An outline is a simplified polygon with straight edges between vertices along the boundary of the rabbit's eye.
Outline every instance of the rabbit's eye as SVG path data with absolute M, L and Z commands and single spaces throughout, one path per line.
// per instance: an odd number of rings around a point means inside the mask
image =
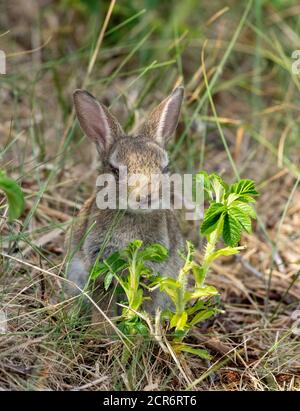
M 163 174 L 168 173 L 169 169 L 168 165 L 162 169 L 162 172 Z

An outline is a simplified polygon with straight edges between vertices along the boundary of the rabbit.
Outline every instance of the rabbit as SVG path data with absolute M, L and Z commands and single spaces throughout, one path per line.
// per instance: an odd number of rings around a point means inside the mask
M 106 258 L 115 251 L 122 249 L 130 242 L 136 239 L 142 240 L 144 245 L 159 243 L 165 246 L 169 251 L 169 257 L 165 262 L 157 264 L 153 263 L 152 267 L 164 275 L 176 278 L 182 265 L 182 260 L 178 253 L 184 246 L 184 241 L 174 209 L 139 210 L 127 208 L 117 225 L 115 221 L 118 210 L 114 209 L 100 209 L 96 206 L 96 193 L 87 200 L 79 212 L 78 218 L 67 240 L 71 256 L 67 269 L 67 278 L 82 289 L 88 280 L 89 271 L 98 257 L 99 251 L 103 249 L 102 258 Z M 73 97 L 76 115 L 82 130 L 89 139 L 95 144 L 101 160 L 101 173 L 109 173 L 118 179 L 118 172 L 121 165 L 127 167 L 128 176 L 134 173 L 140 173 L 146 175 L 167 173 L 168 158 L 166 146 L 176 129 L 179 117 L 184 94 L 184 87 L 177 87 L 172 93 L 155 108 L 134 136 L 127 135 L 117 120 L 104 105 L 99 102 L 89 92 L 79 89 L 74 92 Z M 99 306 L 109 318 L 116 316 L 118 311 L 116 301 L 111 292 L 105 292 L 100 279 L 98 286 L 102 298 L 93 296 Z M 154 315 L 157 308 L 165 309 L 170 306 L 169 298 L 156 290 L 151 293 L 151 301 L 143 303 L 143 307 Z M 92 317 L 94 322 L 104 321 L 98 310 L 94 309 Z M 76 294 L 78 289 L 74 288 L 72 294 Z

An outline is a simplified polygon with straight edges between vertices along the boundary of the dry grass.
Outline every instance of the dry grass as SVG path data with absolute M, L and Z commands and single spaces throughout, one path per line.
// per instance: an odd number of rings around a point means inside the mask
M 297 48 L 298 6 L 291 2 L 280 10 L 273 1 L 262 7 L 256 2 L 213 89 L 213 96 L 221 126 L 237 169 L 242 176 L 256 180 L 261 195 L 257 205 L 259 217 L 253 235 L 242 238 L 247 250 L 237 258 L 225 258 L 214 265 L 208 281 L 221 291 L 221 307 L 225 312 L 194 331 L 188 342 L 208 349 L 214 358 L 208 363 L 194 357 L 180 357 L 175 360 L 152 341 L 136 341 L 131 360 L 125 359 L 123 342 L 103 340 L 90 325 L 89 314 L 71 320 L 66 311 L 72 302 L 65 299 L 62 290 L 64 266 L 64 235 L 81 205 L 93 189 L 97 165 L 95 153 L 74 125 L 71 103 L 71 92 L 82 83 L 113 108 L 127 129 L 143 118 L 143 111 L 166 94 L 183 75 L 187 91 L 186 102 L 176 141 L 172 148 L 174 169 L 193 171 L 200 169 L 222 173 L 229 182 L 234 178 L 232 167 L 218 133 L 217 125 L 206 97 L 198 114 L 197 108 L 205 92 L 200 56 L 204 39 L 209 38 L 204 56 L 208 78 L 212 79 L 235 31 L 243 11 L 242 2 L 233 2 L 230 11 L 223 10 L 222 2 L 218 2 L 203 10 L 192 1 L 176 3 L 174 14 L 182 15 L 177 24 L 163 26 L 166 10 L 148 11 L 104 38 L 101 48 L 92 48 L 102 36 L 96 15 L 62 7 L 64 2 L 40 1 L 19 2 L 15 0 L 0 15 L 1 32 L 12 30 L 0 38 L 0 46 L 8 55 L 8 75 L 2 76 L 0 137 L 1 149 L 1 167 L 20 181 L 26 195 L 26 209 L 21 219 L 13 224 L 7 224 L 2 199 L 1 236 L 0 307 L 8 316 L 7 333 L 0 336 L 0 389 L 103 390 L 151 390 L 192 388 L 199 390 L 300 390 L 300 339 L 292 331 L 292 313 L 300 307 L 300 193 L 296 178 L 300 176 L 299 124 L 299 77 L 290 75 L 290 49 Z M 141 9 L 123 2 L 124 6 L 114 9 L 108 26 L 108 32 Z M 184 222 L 183 229 L 187 237 L 200 246 L 197 226 Z M 157 32 L 149 32 L 155 21 Z

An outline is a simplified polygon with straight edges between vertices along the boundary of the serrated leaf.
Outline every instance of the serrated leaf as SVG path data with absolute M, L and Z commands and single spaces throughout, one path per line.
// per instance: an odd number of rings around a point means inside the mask
M 212 192 L 211 194 L 212 189 L 210 180 L 209 176 L 205 171 L 201 171 L 196 174 L 195 177 L 196 182 L 199 182 L 203 184 L 204 192 L 208 194 L 210 199 L 212 199 Z M 195 187 L 195 183 L 193 187 L 193 188 Z
M 174 279 L 170 277 L 166 277 L 159 279 L 157 282 L 157 284 L 160 284 L 162 286 L 169 286 L 175 289 L 180 288 L 180 284 Z
M 248 204 L 244 202 L 236 200 L 231 205 L 232 207 L 236 207 L 241 209 L 241 210 L 252 218 L 255 219 L 257 218 L 256 212 L 251 205 Z
M 176 327 L 177 322 L 179 317 L 179 314 L 173 314 L 173 315 L 170 322 L 170 328 L 172 328 Z
M 197 300 L 194 305 L 190 306 L 187 310 L 188 315 L 191 315 L 200 310 L 202 310 L 207 306 L 207 302 L 202 300 Z
M 208 285 L 201 288 L 197 288 L 192 292 L 190 294 L 190 299 L 200 298 L 205 297 L 216 295 L 218 294 L 218 290 L 213 286 L 210 286 Z
M 24 195 L 19 185 L 12 179 L 7 177 L 3 171 L 0 174 L 0 189 L 5 193 L 8 203 L 8 221 L 12 221 L 18 218 L 22 213 L 24 209 L 25 205 Z
M 122 257 L 132 259 L 134 254 L 142 247 L 143 243 L 143 241 L 141 240 L 135 240 L 131 242 L 130 242 L 125 249 L 120 251 L 120 254 Z
M 135 310 L 138 310 L 143 301 L 143 291 L 140 287 L 140 289 L 138 289 L 134 297 L 133 301 L 131 305 L 131 308 Z
M 226 256 L 233 255 L 239 253 L 239 251 L 245 248 L 246 247 L 241 246 L 239 247 L 228 247 L 220 249 L 211 254 L 207 259 L 207 264 L 211 264 L 213 261 L 221 256 Z
M 91 280 L 95 280 L 102 275 L 103 275 L 110 272 L 110 273 L 114 273 L 116 274 L 125 269 L 128 265 L 125 260 L 122 259 L 119 252 L 117 251 L 112 254 L 106 259 L 102 261 L 98 262 L 96 266 L 92 268 L 92 273 L 91 271 L 90 278 Z
M 171 287 L 165 284 L 161 284 L 160 287 L 160 291 L 162 291 L 166 293 L 172 300 L 175 303 L 177 296 L 177 294 L 173 287 Z
M 185 327 L 187 322 L 188 316 L 187 317 L 187 313 L 185 310 L 181 315 L 177 322 L 176 329 L 176 330 L 181 331 L 179 330 L 184 330 Z
M 174 304 L 177 298 L 177 293 L 176 289 L 180 288 L 181 287 L 179 283 L 176 280 L 169 277 L 164 277 L 166 278 L 162 278 L 155 282 L 160 285 L 160 291 L 165 292 L 171 299 L 174 302 Z
M 174 314 L 171 320 L 170 325 L 171 328 L 176 327 L 176 330 L 179 331 L 183 331 L 187 321 L 188 316 L 186 311 L 182 312 L 184 313 L 178 314 Z
M 109 286 L 110 286 L 113 279 L 114 275 L 112 272 L 108 272 L 105 277 L 104 282 L 104 287 L 106 291 L 108 290 Z
M 139 323 L 135 324 L 135 327 L 140 335 L 145 336 L 149 335 L 149 330 L 147 326 L 141 322 L 137 322 Z
M 217 310 L 212 309 L 210 310 L 205 310 L 198 313 L 197 313 L 189 323 L 190 326 L 192 327 L 199 323 L 200 322 L 205 320 L 215 315 L 216 311 Z
M 117 273 L 123 270 L 124 268 L 128 266 L 128 263 L 122 258 L 121 257 L 120 253 L 117 251 L 112 254 L 106 259 L 103 262 L 104 265 L 111 271 L 115 273 Z
M 226 245 L 228 245 L 232 247 L 236 246 L 236 245 L 240 240 L 241 235 L 242 227 L 237 219 L 233 216 L 226 213 L 225 217 L 224 218 L 223 231 L 222 233 L 223 239 Z
M 184 255 L 184 260 L 188 262 L 192 262 L 193 261 L 193 257 L 195 252 L 195 248 L 192 242 L 188 240 L 186 242 L 187 253 L 185 257 Z
M 229 215 L 234 216 L 232 217 L 236 218 L 239 223 L 247 233 L 251 233 L 252 231 L 251 219 L 250 216 L 245 213 L 241 208 L 235 207 L 231 207 L 228 211 Z
M 206 210 L 203 222 L 201 226 L 201 234 L 206 235 L 212 233 L 215 229 L 223 212 L 226 208 L 225 207 L 222 203 L 212 203 L 208 209 Z
M 238 200 L 245 203 L 255 203 L 256 201 L 252 196 L 248 195 L 239 195 Z
M 178 343 L 182 341 L 188 334 L 188 330 L 186 329 L 184 330 L 174 330 L 172 333 L 172 334 L 174 338 L 173 343 L 178 342 Z
M 164 246 L 160 244 L 156 243 L 158 244 L 153 244 L 146 247 L 145 248 L 145 249 L 140 252 L 139 257 L 143 259 L 145 261 L 149 261 L 162 262 L 166 260 L 168 256 L 168 249 Z
M 143 246 L 143 242 L 142 240 L 138 240 L 136 239 L 129 243 L 128 247 L 135 250 L 141 248 L 142 244 Z
M 230 193 L 227 198 L 227 205 L 229 205 L 233 202 L 238 198 L 239 198 L 239 195 L 235 193 Z
M 97 264 L 97 265 L 92 267 L 90 274 L 90 278 L 91 280 L 95 280 L 102 275 L 108 272 L 108 270 L 106 266 L 101 262 L 102 263 Z
M 175 352 L 185 352 L 196 355 L 203 359 L 210 360 L 212 357 L 208 352 L 207 350 L 194 348 L 184 344 L 175 344 L 174 347 Z
M 259 194 L 256 190 L 255 185 L 255 184 L 252 180 L 248 179 L 243 179 L 238 182 L 234 184 L 230 187 L 230 191 L 231 193 L 235 193 L 240 195 L 244 195 L 255 196 Z
M 197 287 L 201 287 L 204 281 L 205 277 L 205 270 L 200 266 L 196 263 L 195 263 L 193 264 L 192 265 L 192 270 L 195 280 Z
M 145 264 L 141 263 L 141 268 L 138 266 L 139 271 L 141 276 L 142 276 L 149 279 L 150 280 L 152 276 L 153 272 L 154 271 L 150 268 L 143 265 Z
M 214 173 L 209 176 L 209 177 L 213 191 L 215 192 L 216 202 L 220 202 L 225 191 L 225 184 L 221 177 Z

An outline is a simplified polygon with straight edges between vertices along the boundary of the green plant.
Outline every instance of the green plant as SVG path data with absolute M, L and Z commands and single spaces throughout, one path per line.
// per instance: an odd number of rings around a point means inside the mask
M 91 273 L 90 279 L 93 280 L 103 275 L 104 287 L 107 291 L 115 276 L 126 297 L 125 308 L 123 309 L 121 317 L 118 322 L 119 327 L 125 334 L 135 334 L 138 332 L 145 335 L 148 331 L 147 328 L 141 320 L 140 316 L 137 314 L 145 298 L 143 290 L 147 285 L 142 283 L 141 279 L 153 279 L 154 272 L 147 264 L 147 262 L 163 262 L 168 256 L 168 250 L 163 246 L 159 244 L 153 244 L 142 248 L 143 242 L 139 240 L 135 240 L 129 243 L 125 249 L 116 252 L 97 264 L 93 269 Z
M 203 269 L 194 259 L 194 247 L 191 242 L 187 241 L 187 252 L 185 256 L 182 253 L 181 255 L 184 260 L 183 266 L 176 280 L 170 277 L 160 277 L 156 278 L 153 284 L 159 286 L 161 292 L 165 292 L 173 302 L 174 309 L 168 310 L 163 313 L 163 318 L 169 321 L 170 329 L 175 329 L 174 337 L 172 341 L 172 345 L 176 352 L 183 351 L 189 352 L 197 355 L 203 358 L 209 358 L 209 354 L 204 350 L 193 348 L 181 343 L 191 329 L 198 323 L 207 319 L 219 312 L 217 308 L 213 306 L 212 301 L 206 299 L 218 294 L 218 290 L 214 286 L 208 285 L 204 285 Z M 194 279 L 194 287 L 188 286 L 188 277 L 191 272 Z
M 25 205 L 24 196 L 22 191 L 18 184 L 12 179 L 7 177 L 5 172 L 2 170 L 0 170 L 0 188 L 5 194 L 7 198 L 8 204 L 8 222 L 18 218 L 21 214 L 23 210 Z
M 203 179 L 204 189 L 207 195 L 210 204 L 205 213 L 203 222 L 200 230 L 202 235 L 206 237 L 207 241 L 201 269 L 201 277 L 204 281 L 211 264 L 213 261 L 221 256 L 226 256 L 236 254 L 245 247 L 237 245 L 240 240 L 243 230 L 250 234 L 252 230 L 251 219 L 256 219 L 256 213 L 250 203 L 255 203 L 254 197 L 258 195 L 253 181 L 246 179 L 233 184 L 229 186 L 216 174 L 209 175 L 205 172 L 201 172 L 196 176 Z M 221 237 L 227 247 L 216 250 L 216 246 Z
M 170 329 L 175 328 L 175 336 L 173 344 L 176 351 L 188 351 L 203 357 L 207 357 L 206 351 L 197 350 L 182 344 L 182 340 L 196 324 L 216 314 L 218 310 L 211 305 L 209 298 L 218 294 L 216 287 L 205 284 L 206 277 L 212 262 L 221 256 L 226 256 L 236 254 L 245 247 L 237 245 L 243 231 L 251 233 L 251 219 L 256 217 L 255 211 L 249 203 L 254 202 L 254 196 L 258 195 L 253 180 L 242 180 L 229 186 L 217 175 L 201 172 L 196 175 L 196 179 L 201 179 L 210 204 L 205 213 L 203 222 L 201 226 L 201 234 L 206 237 L 207 241 L 201 265 L 193 260 L 194 249 L 191 243 L 187 241 L 187 253 L 184 264 L 176 280 L 169 277 L 156 278 L 155 284 L 159 285 L 161 291 L 166 293 L 170 297 L 176 309 L 169 312 L 166 317 L 170 322 Z M 194 281 L 194 287 L 188 287 L 188 274 L 193 273 Z M 222 238 L 227 246 L 216 250 L 217 243 Z
M 258 194 L 253 181 L 249 180 L 243 180 L 228 186 L 218 175 L 201 172 L 196 175 L 196 179 L 201 179 L 209 203 L 201 227 L 201 233 L 207 240 L 201 263 L 195 261 L 195 250 L 191 242 L 187 241 L 187 254 L 180 253 L 184 263 L 176 279 L 159 275 L 146 265 L 148 261 L 163 262 L 168 256 L 168 251 L 163 245 L 155 244 L 142 248 L 143 244 L 140 240 L 133 241 L 123 250 L 115 252 L 108 258 L 95 266 L 91 274 L 91 279 L 95 280 L 100 275 L 104 276 L 104 286 L 107 291 L 114 277 L 115 277 L 126 295 L 125 307 L 118 322 L 121 329 L 131 334 L 147 334 L 148 330 L 144 313 L 139 311 L 145 298 L 143 290 L 145 287 L 152 291 L 158 288 L 169 297 L 173 304 L 173 308 L 165 310 L 160 317 L 169 324 L 169 329 L 173 330 L 171 344 L 176 352 L 185 351 L 199 356 L 206 359 L 210 357 L 206 350 L 196 349 L 187 345 L 183 341 L 193 327 L 203 321 L 220 312 L 211 298 L 219 294 L 214 286 L 206 284 L 206 278 L 212 262 L 221 256 L 226 256 L 238 253 L 246 247 L 237 245 L 241 238 L 242 231 L 251 233 L 251 219 L 256 218 L 256 214 L 251 205 Z M 222 237 L 226 247 L 217 248 L 217 246 Z M 193 278 L 193 284 L 190 286 L 188 279 L 191 273 Z M 150 285 L 144 283 L 145 278 Z

